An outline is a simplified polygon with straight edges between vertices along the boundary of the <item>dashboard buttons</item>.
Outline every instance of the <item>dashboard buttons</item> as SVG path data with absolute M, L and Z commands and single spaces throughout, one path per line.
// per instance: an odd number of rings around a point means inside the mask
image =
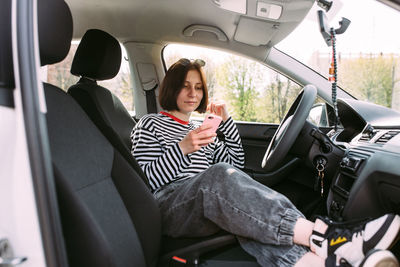
M 341 160 L 340 165 L 341 167 L 353 173 L 355 173 L 358 169 L 360 165 L 363 160 L 364 159 L 352 157 L 345 157 Z

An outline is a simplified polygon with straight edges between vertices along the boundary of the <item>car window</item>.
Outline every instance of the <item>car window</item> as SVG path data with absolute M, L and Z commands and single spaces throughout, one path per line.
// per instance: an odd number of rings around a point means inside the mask
M 289 79 L 273 70 L 257 62 L 235 55 L 215 50 L 192 46 L 176 44 L 170 44 L 164 49 L 163 56 L 167 69 L 172 64 L 181 58 L 196 59 L 203 59 L 206 63 L 204 69 L 207 81 L 210 99 L 217 100 L 224 100 L 233 119 L 240 121 L 275 123 L 279 123 L 283 118 L 289 108 L 301 89 L 300 86 Z
M 333 1 L 333 6 L 327 14 L 329 27 L 339 28 L 339 21 L 344 17 L 352 21 L 345 33 L 336 36 L 336 43 L 338 74 L 338 85 L 357 98 L 394 109 L 400 111 L 400 62 L 400 39 L 393 31 L 393 27 L 400 24 L 400 17 L 396 10 L 374 0 L 355 0 L 351 1 Z M 276 48 L 290 55 L 328 78 L 332 55 L 332 46 L 328 47 L 319 31 L 317 15 L 318 6 L 316 2 L 313 7 L 300 25 L 286 38 L 277 44 Z
M 126 109 L 132 113 L 134 110 L 134 105 L 130 75 L 129 63 L 127 55 L 123 46 L 121 44 L 122 54 L 122 60 L 119 73 L 112 79 L 103 81 L 98 81 L 98 84 L 108 89 L 118 97 L 124 105 Z M 71 65 L 77 48 L 79 44 L 78 42 L 72 42 L 70 50 L 68 55 L 62 62 L 42 68 L 42 79 L 61 88 L 65 91 L 71 86 L 78 82 L 79 78 L 70 73 Z

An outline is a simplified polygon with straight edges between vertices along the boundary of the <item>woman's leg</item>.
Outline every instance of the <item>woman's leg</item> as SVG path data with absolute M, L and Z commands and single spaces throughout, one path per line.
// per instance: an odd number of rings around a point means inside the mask
M 255 240 L 251 242 L 241 242 L 244 249 L 257 258 L 259 263 L 267 267 L 271 262 L 278 266 L 294 265 L 303 255 L 307 253 L 307 249 L 293 243 L 294 227 L 297 220 L 304 217 L 286 197 L 257 182 L 243 172 L 227 164 L 216 164 L 204 172 L 190 179 L 175 182 L 167 186 L 155 195 L 161 210 L 163 221 L 163 230 L 165 234 L 176 237 L 181 236 L 200 236 L 209 235 L 216 232 L 221 228 L 243 238 L 242 240 Z
M 256 258 L 258 263 L 262 266 L 280 266 L 284 267 L 291 266 L 295 266 L 300 263 L 297 267 L 306 266 L 324 266 L 320 264 L 322 259 L 313 254 L 317 258 L 309 257 L 308 258 L 308 254 L 312 254 L 306 247 L 299 245 L 276 245 L 264 244 L 254 240 L 248 239 L 242 237 L 238 237 L 238 240 L 242 248 L 248 253 Z
M 203 235 L 204 228 L 192 225 L 197 221 L 200 226 L 204 225 L 206 230 L 210 225 L 216 226 L 236 235 L 252 239 L 266 244 L 283 245 L 292 245 L 295 224 L 298 218 L 304 217 L 290 201 L 283 195 L 257 182 L 243 172 L 227 164 L 219 163 L 200 174 L 184 181 L 178 181 L 168 186 L 156 194 L 162 214 L 167 226 L 165 230 L 167 234 L 178 236 L 193 235 Z M 206 231 L 204 235 L 210 234 Z
M 221 228 L 238 236 L 256 241 L 247 246 L 242 244 L 243 248 L 256 257 L 261 264 L 267 258 L 297 259 L 292 263 L 304 264 L 312 264 L 320 260 L 312 254 L 306 254 L 307 250 L 295 243 L 310 246 L 309 238 L 313 239 L 312 250 L 325 260 L 329 255 L 336 255 L 356 265 L 363 260 L 369 249 L 363 251 L 368 247 L 382 249 L 388 248 L 398 235 L 400 227 L 400 219 L 398 215 L 389 214 L 372 221 L 349 223 L 334 223 L 329 220 L 313 224 L 305 219 L 302 215 L 286 197 L 257 182 L 241 171 L 227 164 L 217 164 L 204 172 L 192 178 L 169 185 L 155 195 L 158 200 L 163 219 L 163 229 L 165 234 L 173 236 L 199 236 L 208 235 L 216 232 Z M 338 233 L 345 236 L 339 238 L 330 233 Z M 279 267 L 279 261 L 274 261 Z M 253 250 L 248 250 L 249 245 Z
M 325 232 L 326 231 L 326 227 L 317 225 L 322 229 L 316 229 L 314 223 L 310 221 L 303 218 L 299 218 L 296 223 L 294 227 L 294 234 L 293 239 L 294 243 L 310 247 L 309 241 L 313 231 Z

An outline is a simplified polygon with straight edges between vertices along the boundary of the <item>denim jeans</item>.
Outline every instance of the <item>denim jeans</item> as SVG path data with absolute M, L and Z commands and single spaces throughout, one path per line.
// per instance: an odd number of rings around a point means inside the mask
M 293 266 L 308 250 L 307 248 L 293 243 L 293 230 L 296 220 L 303 216 L 286 197 L 263 185 L 254 180 L 245 173 L 225 163 L 218 163 L 205 171 L 193 177 L 183 180 L 179 180 L 167 185 L 154 194 L 161 209 L 163 228 L 163 233 L 173 237 L 196 237 L 210 235 L 215 233 L 222 229 L 236 235 L 243 249 L 255 257 L 261 266 Z

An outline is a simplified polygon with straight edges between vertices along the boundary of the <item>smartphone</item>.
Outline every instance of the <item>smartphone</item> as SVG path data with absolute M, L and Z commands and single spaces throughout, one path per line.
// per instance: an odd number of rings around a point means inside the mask
M 216 132 L 222 120 L 223 119 L 219 116 L 212 114 L 207 114 L 205 117 L 204 121 L 203 121 L 202 125 L 212 125 L 212 128 L 208 129 L 207 128 L 207 132 Z

